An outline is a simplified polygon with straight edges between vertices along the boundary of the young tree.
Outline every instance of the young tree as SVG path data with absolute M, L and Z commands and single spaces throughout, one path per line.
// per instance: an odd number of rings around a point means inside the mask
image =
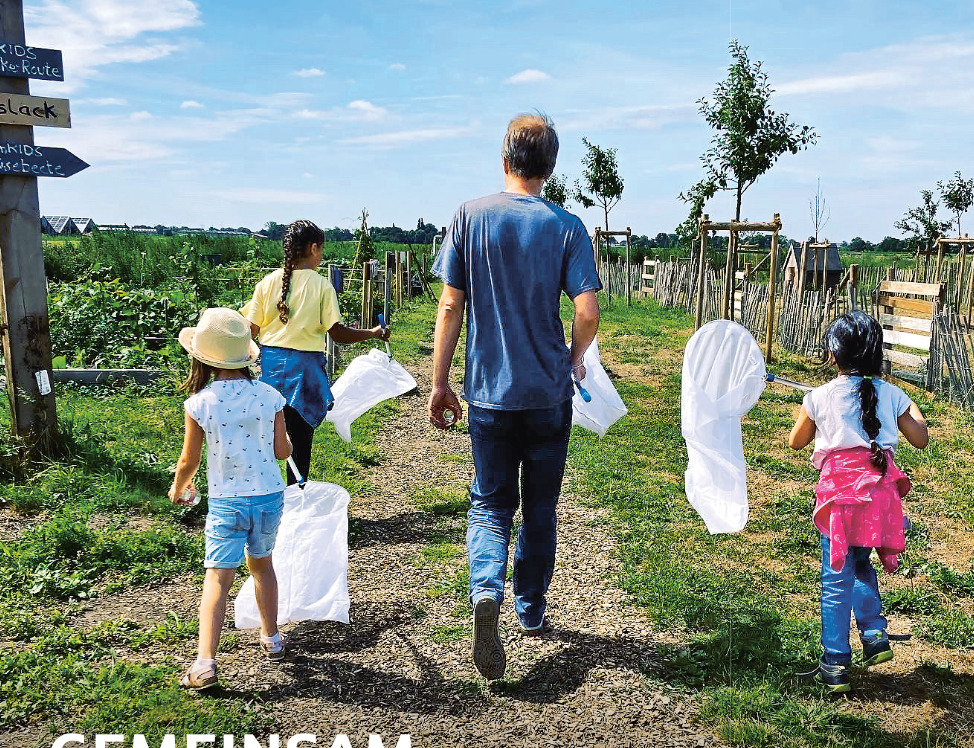
M 895 222 L 894 226 L 902 233 L 907 236 L 907 242 L 910 247 L 915 249 L 919 247 L 931 248 L 938 238 L 951 228 L 951 222 L 945 222 L 937 219 L 937 214 L 939 203 L 935 200 L 931 190 L 921 190 L 922 202 L 920 206 L 908 210 L 902 219 Z
M 542 197 L 547 200 L 563 208 L 567 208 L 568 204 L 569 196 L 567 184 L 567 178 L 564 174 L 560 176 L 553 173 L 545 183 L 542 192 Z
M 830 214 L 826 201 L 820 190 L 820 180 L 817 178 L 817 188 L 814 198 L 810 199 L 810 211 L 813 222 L 814 230 L 814 242 L 818 243 L 821 229 L 827 224 Z
M 730 43 L 730 51 L 734 61 L 729 68 L 727 79 L 718 84 L 711 101 L 704 97 L 699 100 L 701 115 L 717 131 L 711 141 L 711 148 L 701 157 L 709 179 L 721 189 L 736 191 L 735 220 L 740 220 L 743 193 L 786 152 L 795 153 L 815 143 L 818 137 L 809 126 L 800 126 L 789 121 L 786 113 L 776 113 L 768 107 L 772 90 L 759 61 L 750 62 L 746 48 L 735 40 Z
M 961 234 L 961 217 L 974 203 L 974 179 L 963 180 L 960 171 L 956 171 L 953 179 L 948 182 L 938 181 L 937 186 L 946 208 L 955 214 L 956 218 L 958 238 Z
M 624 186 L 623 181 L 619 174 L 615 148 L 603 148 L 591 143 L 583 136 L 582 141 L 588 150 L 582 161 L 584 168 L 581 184 L 576 180 L 572 198 L 585 208 L 591 208 L 598 203 L 604 209 L 605 221 L 604 229 L 608 232 L 608 215 L 611 210 L 620 201 Z

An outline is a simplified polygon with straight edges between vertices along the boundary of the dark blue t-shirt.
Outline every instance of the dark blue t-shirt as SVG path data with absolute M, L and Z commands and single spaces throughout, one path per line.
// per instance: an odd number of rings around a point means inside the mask
M 449 286 L 465 291 L 467 315 L 466 365 L 463 398 L 472 404 L 490 409 L 515 410 L 555 407 L 572 397 L 571 364 L 559 312 L 560 294 L 564 290 L 571 299 L 584 291 L 601 289 L 590 239 L 580 219 L 540 197 L 504 192 L 464 203 L 454 216 L 432 270 Z

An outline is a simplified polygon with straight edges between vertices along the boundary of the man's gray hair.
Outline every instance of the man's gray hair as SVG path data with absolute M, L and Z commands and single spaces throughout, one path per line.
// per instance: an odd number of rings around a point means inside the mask
M 504 140 L 502 154 L 506 160 L 511 173 L 523 179 L 549 178 L 554 170 L 559 147 L 558 137 L 552 121 L 543 113 L 532 114 L 520 114 L 510 121 Z

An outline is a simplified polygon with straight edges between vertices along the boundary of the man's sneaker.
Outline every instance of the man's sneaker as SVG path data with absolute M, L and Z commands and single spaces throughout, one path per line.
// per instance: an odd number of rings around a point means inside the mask
M 893 659 L 893 653 L 890 646 L 888 637 L 885 631 L 871 632 L 869 636 L 862 638 L 863 654 L 863 665 L 867 667 L 889 661 Z
M 845 693 L 851 691 L 850 676 L 850 667 L 843 665 L 830 665 L 820 661 L 818 665 L 813 671 L 799 674 L 799 678 L 813 681 L 825 687 L 832 693 Z
M 479 598 L 475 603 L 473 612 L 472 655 L 476 668 L 485 679 L 492 680 L 502 677 L 506 668 L 506 655 L 498 631 L 499 608 L 498 601 L 488 596 Z
M 519 622 L 522 635 L 528 637 L 539 637 L 552 630 L 552 627 L 546 616 L 539 625 L 531 627 L 524 626 L 523 622 Z

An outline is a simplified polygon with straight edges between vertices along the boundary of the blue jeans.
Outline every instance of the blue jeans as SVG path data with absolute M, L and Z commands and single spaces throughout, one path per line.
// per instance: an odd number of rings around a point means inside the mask
M 850 613 L 854 613 L 860 636 L 873 631 L 886 629 L 888 623 L 882 613 L 882 607 L 875 570 L 869 560 L 872 548 L 850 547 L 842 571 L 835 571 L 830 564 L 830 541 L 823 533 L 821 541 L 822 553 L 821 588 L 821 608 L 823 659 L 827 665 L 847 665 L 851 664 L 850 629 Z
M 470 567 L 471 601 L 487 595 L 502 603 L 507 570 L 508 552 L 513 518 L 520 502 L 523 520 L 518 535 L 514 558 L 513 588 L 516 612 L 523 626 L 530 628 L 542 624 L 545 608 L 545 597 L 554 569 L 556 542 L 556 507 L 561 488 L 571 426 L 571 400 L 553 408 L 504 411 L 468 405 L 468 421 L 476 473 L 471 489 L 471 508 L 468 513 L 467 549 Z

